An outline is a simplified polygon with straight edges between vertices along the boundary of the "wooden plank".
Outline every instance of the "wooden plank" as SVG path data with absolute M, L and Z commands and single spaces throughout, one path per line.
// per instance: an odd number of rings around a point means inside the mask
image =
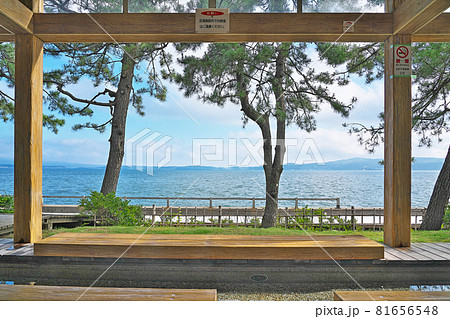
M 11 34 L 0 34 L 0 43 L 7 42 L 14 42 L 15 40 L 15 36 Z
M 432 243 L 418 243 L 414 245 L 417 246 L 419 248 L 424 250 L 442 257 L 448 259 L 446 260 L 450 260 L 450 254 L 448 251 L 448 250 L 440 248 L 439 246 L 435 245 Z
M 190 240 L 194 239 L 199 240 L 218 239 L 225 240 L 248 241 L 312 241 L 310 236 L 305 235 L 301 236 L 283 236 L 267 235 L 263 236 L 255 235 L 223 235 L 207 234 L 203 235 L 183 234 L 146 234 L 142 237 L 151 240 Z M 47 238 L 44 240 L 57 240 L 60 238 L 80 238 L 81 240 L 85 240 L 98 238 L 111 239 L 135 239 L 141 236 L 141 234 L 106 233 L 82 233 L 67 232 L 63 233 L 60 233 Z M 355 242 L 358 241 L 362 241 L 376 245 L 381 245 L 361 235 L 318 235 L 311 237 L 313 238 L 319 241 L 330 241 L 338 243 L 345 241 Z
M 389 250 L 389 253 L 393 255 L 401 260 L 408 261 L 417 261 L 418 259 L 407 254 L 395 248 L 391 250 Z
M 450 260 L 450 254 L 448 254 L 445 252 L 435 249 L 435 247 L 431 245 L 423 243 L 418 243 L 414 245 L 424 251 L 425 251 L 436 255 L 446 259 L 446 260 Z
M 450 0 L 405 0 L 393 13 L 393 30 L 394 34 L 413 34 L 415 33 L 429 23 L 447 9 L 450 5 Z
M 435 19 L 420 30 L 411 37 L 414 42 L 450 42 L 450 13 L 443 13 Z
M 33 29 L 32 19 L 33 15 L 33 11 L 29 9 L 18 0 L 2 0 L 0 3 L 0 25 L 11 32 L 18 34 L 31 34 Z
M 422 249 L 414 244 L 412 244 L 411 249 L 415 250 L 413 251 L 419 254 L 427 257 L 431 259 L 432 260 L 446 260 L 446 258 L 440 256 Z
M 411 77 L 394 77 L 394 44 L 411 44 L 411 35 L 394 35 L 385 41 L 385 150 L 384 155 L 385 159 L 384 172 L 384 242 L 392 247 L 410 247 L 411 207 L 411 123 L 412 119 L 411 106 Z
M 334 300 L 337 301 L 450 301 L 450 291 L 334 291 Z
M 86 14 L 78 13 L 76 14 L 34 14 L 34 33 L 45 42 L 161 42 L 239 42 L 264 41 L 268 42 L 279 41 L 301 42 L 318 41 L 332 42 L 337 40 L 342 41 L 382 41 L 392 34 L 392 14 L 376 13 L 363 15 L 355 26 L 355 32 L 343 34 L 342 21 L 356 21 L 362 14 L 352 13 L 310 13 L 306 14 L 286 13 L 232 13 L 230 17 L 230 33 L 218 35 L 202 34 L 195 34 L 195 15 L 190 13 L 162 13 L 104 14 L 100 13 Z
M 157 235 L 109 234 L 83 234 L 58 234 L 35 243 L 34 250 L 36 256 L 108 257 L 143 258 L 204 259 L 329 259 L 384 259 L 384 246 L 361 236 L 315 236 L 313 241 L 307 236 L 253 236 L 201 235 Z
M 394 255 L 389 251 L 386 250 L 386 247 L 385 249 L 385 259 L 388 260 L 400 260 L 402 259 Z
M 414 249 L 410 248 L 412 247 L 408 247 L 406 248 L 396 248 L 397 251 L 400 251 L 406 255 L 407 255 L 420 261 L 424 260 L 425 261 L 429 261 L 433 260 L 433 259 L 423 254 L 422 254 Z
M 434 245 L 439 246 L 443 248 L 450 253 L 450 243 L 431 243 Z
M 214 289 L 166 289 L 144 288 L 122 288 L 92 287 L 93 288 L 82 287 L 39 286 L 8 285 L 0 285 L 0 300 L 7 301 L 73 301 L 77 300 L 84 301 L 217 301 L 217 291 Z
M 31 35 L 17 35 L 15 49 L 16 80 L 15 87 L 15 115 L 14 182 L 14 200 L 15 204 L 14 219 L 14 242 L 19 243 L 33 243 L 41 239 L 42 235 L 42 101 L 43 79 L 43 42 L 36 37 Z

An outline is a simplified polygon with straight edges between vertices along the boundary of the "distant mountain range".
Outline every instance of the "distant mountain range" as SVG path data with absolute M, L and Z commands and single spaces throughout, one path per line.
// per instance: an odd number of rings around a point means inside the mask
M 357 158 L 346 159 L 326 162 L 325 165 L 320 165 L 313 163 L 299 165 L 292 163 L 284 164 L 284 170 L 383 170 L 383 167 L 380 163 L 381 159 Z M 247 167 L 223 167 L 201 166 L 167 166 L 158 169 L 161 170 L 192 170 L 215 171 L 258 170 L 263 169 L 259 166 Z M 437 158 L 417 157 L 412 164 L 412 170 L 440 170 L 442 167 L 444 159 L 442 158 Z M 46 161 L 44 164 L 44 168 L 51 168 L 70 169 L 81 168 L 104 169 L 104 166 L 98 165 L 82 164 L 70 163 L 52 162 Z M 13 161 L 10 159 L 4 159 L 0 158 L 0 168 L 13 168 Z M 128 167 L 123 167 L 126 169 L 131 169 Z

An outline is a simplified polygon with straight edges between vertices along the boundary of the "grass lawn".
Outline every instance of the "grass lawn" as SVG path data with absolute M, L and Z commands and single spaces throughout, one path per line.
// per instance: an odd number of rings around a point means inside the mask
M 110 226 L 108 227 L 79 227 L 71 229 L 60 228 L 49 231 L 43 231 L 43 238 L 62 232 L 91 233 L 118 233 L 141 234 L 145 231 L 146 234 L 210 234 L 233 235 L 277 235 L 281 236 L 300 235 L 361 235 L 378 242 L 383 242 L 383 231 L 310 231 L 307 232 L 300 230 L 277 228 L 271 228 L 267 229 L 244 227 L 225 227 L 221 228 L 217 227 L 153 227 L 149 228 L 145 227 L 134 227 Z M 430 231 L 416 231 L 412 230 L 411 236 L 412 242 L 450 242 L 450 230 Z

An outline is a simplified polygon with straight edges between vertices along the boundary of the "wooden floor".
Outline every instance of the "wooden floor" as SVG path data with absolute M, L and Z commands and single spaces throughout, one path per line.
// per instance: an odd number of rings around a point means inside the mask
M 334 291 L 334 300 L 339 301 L 450 301 L 450 291 Z
M 388 246 L 385 246 L 385 260 L 418 261 L 425 261 L 446 260 L 450 260 L 450 243 L 413 243 L 411 247 L 405 248 L 392 248 Z
M 0 285 L 0 301 L 73 301 L 77 300 L 84 301 L 217 301 L 217 291 L 214 289 L 163 289 L 141 288 L 107 288 L 93 287 L 88 289 L 84 287 L 39 286 L 9 285 Z
M 34 249 L 33 244 L 24 244 L 14 245 L 14 243 L 12 239 L 0 238 L 0 256 L 12 255 L 17 256 L 33 256 L 34 252 Z
M 269 259 L 273 260 L 336 259 L 384 259 L 384 246 L 363 236 L 315 236 L 313 240 L 308 236 L 242 236 L 220 235 L 152 235 L 71 233 L 59 233 L 34 244 L 34 256 L 96 257 L 153 258 L 184 259 Z

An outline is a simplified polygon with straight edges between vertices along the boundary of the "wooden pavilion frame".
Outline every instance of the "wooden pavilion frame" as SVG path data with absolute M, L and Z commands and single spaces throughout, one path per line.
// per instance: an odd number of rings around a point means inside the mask
M 48 42 L 319 42 L 385 42 L 385 114 L 384 243 L 392 247 L 410 247 L 411 199 L 411 77 L 394 77 L 394 58 L 393 45 L 415 42 L 450 42 L 450 14 L 444 12 L 450 5 L 450 0 L 385 0 L 385 13 L 324 13 L 232 13 L 230 17 L 230 34 L 195 34 L 194 13 L 135 13 L 51 14 L 43 13 L 43 0 L 0 0 L 0 42 L 15 41 L 16 59 L 15 115 L 14 188 L 15 209 L 14 216 L 14 242 L 19 243 L 34 243 L 42 238 L 42 135 L 43 43 Z M 354 32 L 343 34 L 343 21 L 357 21 Z M 129 1 L 124 0 L 125 13 Z

